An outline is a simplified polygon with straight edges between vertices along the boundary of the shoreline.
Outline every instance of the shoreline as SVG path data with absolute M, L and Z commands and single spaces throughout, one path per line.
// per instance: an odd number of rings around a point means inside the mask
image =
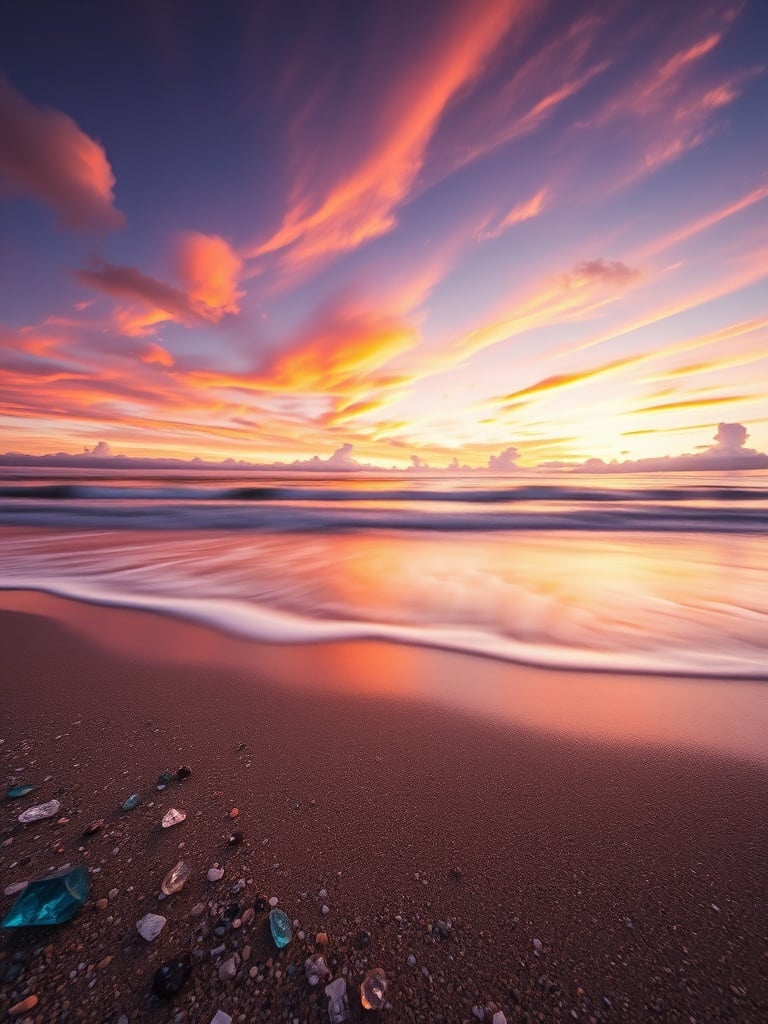
M 390 979 L 389 1021 L 474 1021 L 472 1007 L 496 1005 L 510 1021 L 573 1020 L 762 1021 L 768 1001 L 764 956 L 768 900 L 766 770 L 754 763 L 692 748 L 585 739 L 416 700 L 406 688 L 381 690 L 380 681 L 446 671 L 451 660 L 475 671 L 475 689 L 492 676 L 488 662 L 401 648 L 378 664 L 384 645 L 340 645 L 272 650 L 159 617 L 82 605 L 80 626 L 27 612 L 0 611 L 0 643 L 4 652 L 0 760 L 6 782 L 31 773 L 40 790 L 21 801 L 2 801 L 0 864 L 4 886 L 71 861 L 95 869 L 89 903 L 67 926 L 0 934 L 0 980 L 15 962 L 25 965 L 20 977 L 0 985 L 0 1010 L 33 993 L 43 1020 L 130 1020 L 208 1024 L 217 1008 L 248 1021 L 323 1021 L 324 997 L 308 987 L 302 963 L 312 951 L 324 952 L 335 973 L 348 969 L 352 1021 L 363 1020 L 355 992 L 365 967 L 382 966 Z M 277 953 L 266 936 L 263 911 L 249 926 L 215 934 L 226 905 L 275 895 L 306 936 Z M 150 993 L 152 972 L 183 948 L 197 951 L 192 979 L 170 1005 Z M 64 818 L 25 828 L 15 821 L 21 809 L 59 793 Z M 181 893 L 158 902 L 159 881 L 181 855 L 193 865 L 193 876 Z M 166 915 L 169 924 L 151 945 L 138 938 L 134 924 L 146 911 Z M 366 687 L 329 690 L 308 682 L 355 677 L 368 664 Z M 155 791 L 158 773 L 190 764 L 192 779 Z M 165 833 L 157 824 L 170 805 L 186 809 L 186 823 Z M 233 806 L 246 842 L 228 847 Z M 143 804 L 127 815 L 117 809 L 131 792 L 142 792 Z M 205 871 L 218 861 L 226 869 L 222 883 L 208 883 Z M 102 816 L 107 824 L 97 835 L 83 840 L 84 826 Z M 220 981 L 218 968 L 234 956 L 235 979 Z M 433 925 L 451 919 L 450 937 L 440 940 Z M 315 945 L 319 931 L 328 933 L 328 946 Z M 246 884 L 240 895 L 229 890 L 242 877 Z M 202 917 L 190 913 L 202 901 Z
M 58 621 L 100 647 L 117 654 L 176 664 L 208 665 L 248 671 L 257 657 L 269 682 L 279 688 L 349 696 L 378 693 L 387 698 L 395 696 L 463 714 L 587 741 L 703 750 L 714 755 L 735 756 L 768 767 L 768 679 L 549 668 L 433 646 L 374 639 L 333 640 L 298 643 L 261 641 L 177 613 L 64 597 L 46 590 L 0 588 L 0 611 L 24 611 Z M 483 686 L 467 684 L 477 673 Z M 119 631 L 110 627 L 119 620 Z

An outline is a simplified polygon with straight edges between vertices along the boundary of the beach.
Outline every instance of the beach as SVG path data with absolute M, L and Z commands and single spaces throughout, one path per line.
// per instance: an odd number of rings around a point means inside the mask
M 53 867 L 82 863 L 92 872 L 90 898 L 72 922 L 53 928 L 7 930 L 0 940 L 0 1013 L 33 995 L 32 1021 L 210 1021 L 218 1008 L 240 1021 L 325 1020 L 325 996 L 305 978 L 305 957 L 322 951 L 334 976 L 346 971 L 352 1020 L 363 1019 L 357 989 L 366 969 L 382 966 L 390 981 L 386 1020 L 471 1021 L 501 1010 L 508 1020 L 763 1021 L 768 1015 L 766 944 L 768 897 L 766 762 L 756 739 L 739 744 L 664 729 L 665 709 L 653 705 L 653 680 L 628 677 L 628 723 L 571 731 L 528 713 L 518 719 L 429 699 L 409 683 L 415 677 L 449 678 L 450 666 L 478 691 L 504 671 L 514 695 L 514 679 L 555 674 L 450 652 L 360 641 L 282 646 L 259 644 L 199 625 L 146 612 L 100 607 L 27 592 L 5 592 L 0 617 L 3 670 L 0 761 L 7 784 L 29 781 L 40 786 L 33 795 L 3 803 L 0 867 L 4 886 L 38 876 Z M 150 991 L 153 973 L 165 959 L 192 949 L 193 975 L 175 999 L 165 1004 Z M 297 922 L 290 944 L 279 953 L 269 939 L 266 921 L 270 896 Z M 761 683 L 709 682 L 725 710 L 733 684 L 760 725 Z M 62 802 L 60 817 L 25 827 L 15 820 L 24 807 L 55 797 Z M 162 876 L 182 857 L 193 867 L 184 890 L 159 901 Z M 135 923 L 148 912 L 166 915 L 168 924 L 151 944 L 138 935 Z M 619 677 L 567 672 L 577 696 L 579 686 L 622 686 Z M 647 723 L 639 732 L 630 728 L 632 701 L 647 683 Z M 156 790 L 159 773 L 190 765 L 192 777 Z M 221 916 L 235 902 L 239 917 L 255 904 L 254 920 L 236 928 Z M 159 821 L 170 806 L 187 812 L 183 824 L 163 831 Z M 216 863 L 225 868 L 222 880 L 210 883 L 205 874 Z M 119 807 L 135 791 L 143 801 L 130 813 Z M 222 981 L 220 966 L 234 957 L 235 977 Z M 102 817 L 104 828 L 84 839 L 86 825 Z M 243 844 L 228 845 L 233 830 L 243 832 Z

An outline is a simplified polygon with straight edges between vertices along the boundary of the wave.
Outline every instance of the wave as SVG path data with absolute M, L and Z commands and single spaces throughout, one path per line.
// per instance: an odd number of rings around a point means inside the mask
M 162 502 L 136 502 L 111 505 L 82 500 L 67 502 L 13 502 L 0 506 L 0 524 L 13 526 L 84 527 L 95 529 L 179 530 L 245 530 L 287 533 L 316 532 L 354 532 L 370 530 L 464 532 L 491 531 L 620 531 L 742 533 L 768 533 L 768 507 L 718 506 L 684 506 L 624 503 L 616 508 L 582 504 L 559 508 L 452 511 L 435 511 L 420 507 L 367 508 L 314 506 L 310 503 L 294 503 L 289 510 L 278 503 L 228 505 L 214 502 L 175 502 L 170 506 Z
M 529 642 L 467 627 L 426 626 L 336 619 L 320 619 L 242 601 L 224 599 L 171 597 L 112 590 L 108 585 L 98 582 L 54 581 L 44 578 L 27 577 L 12 586 L 0 585 L 0 590 L 32 590 L 58 597 L 111 607 L 150 612 L 194 622 L 225 633 L 258 642 L 276 644 L 302 644 L 353 641 L 380 641 L 439 649 L 544 669 L 678 677 L 703 677 L 715 679 L 768 679 L 764 654 L 737 652 L 702 653 L 693 649 L 633 652 L 566 647 L 556 643 Z
M 156 501 L 191 502 L 254 502 L 363 503 L 394 502 L 496 504 L 531 502 L 596 503 L 641 503 L 660 502 L 676 504 L 694 502 L 760 502 L 768 504 L 768 491 L 762 488 L 736 487 L 656 487 L 627 489 L 528 484 L 511 487 L 432 488 L 424 487 L 368 489 L 355 487 L 333 488 L 312 486 L 294 487 L 267 485 L 228 487 L 186 487 L 174 486 L 156 487 L 121 485 L 97 486 L 79 483 L 50 483 L 46 484 L 0 484 L 0 500 L 85 501 L 90 500 L 136 502 Z

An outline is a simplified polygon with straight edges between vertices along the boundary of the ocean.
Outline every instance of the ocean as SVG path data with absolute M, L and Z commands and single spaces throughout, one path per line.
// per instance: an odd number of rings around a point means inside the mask
M 0 588 L 31 589 L 97 603 L 158 611 L 206 623 L 240 636 L 278 644 L 354 639 L 384 640 L 482 655 L 498 660 L 552 668 L 754 679 L 768 678 L 768 474 L 567 475 L 467 476 L 268 474 L 249 471 L 163 471 L 30 469 L 4 467 L 0 476 Z

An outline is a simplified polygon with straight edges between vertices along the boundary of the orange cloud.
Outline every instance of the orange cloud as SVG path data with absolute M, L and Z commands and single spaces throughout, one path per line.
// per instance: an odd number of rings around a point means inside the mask
M 0 175 L 12 189 L 21 194 L 33 197 L 54 208 L 65 227 L 77 229 L 111 229 L 121 227 L 125 222 L 124 216 L 115 208 L 113 191 L 115 178 L 103 147 L 85 134 L 71 118 L 59 111 L 36 107 L 15 91 L 7 80 L 0 76 L 0 137 L 4 141 L 0 151 Z
M 546 187 L 541 189 L 527 200 L 516 204 L 496 225 L 489 227 L 485 225 L 478 235 L 478 240 L 485 240 L 497 237 L 514 225 L 536 217 L 543 211 L 547 204 L 549 191 Z
M 241 269 L 241 261 L 222 238 L 189 232 L 182 237 L 179 254 L 179 270 L 185 286 L 180 288 L 145 274 L 131 266 L 120 266 L 100 261 L 95 270 L 77 270 L 74 275 L 81 283 L 112 297 L 138 304 L 120 308 L 115 312 L 114 325 L 123 336 L 140 337 L 151 333 L 158 324 L 171 321 L 188 326 L 219 322 L 225 315 L 239 312 L 241 299 L 245 293 L 237 289 L 238 274 Z
M 507 402 L 522 398 L 569 387 L 616 372 L 645 360 L 648 356 L 633 356 L 613 361 L 604 365 L 583 371 L 549 376 L 527 387 L 518 390 L 504 396 L 503 401 Z
M 242 269 L 242 261 L 226 241 L 218 236 L 211 236 L 196 232 L 186 232 L 181 236 L 178 255 L 178 274 L 193 305 L 207 309 L 218 316 L 227 313 L 234 314 L 240 312 L 240 301 L 245 293 L 237 288 Z
M 761 396 L 749 395 L 739 395 L 735 396 L 722 396 L 710 398 L 683 400 L 673 402 L 657 404 L 636 409 L 632 412 L 639 413 L 645 413 L 702 407 L 756 400 Z
M 173 358 L 169 352 L 157 343 L 150 342 L 139 352 L 139 357 L 143 363 L 154 364 L 165 367 L 169 367 L 173 366 L 174 362 Z
M 399 77 L 396 88 L 390 90 L 382 109 L 372 112 L 371 120 L 382 127 L 348 175 L 331 186 L 326 195 L 296 194 L 280 228 L 273 236 L 245 253 L 252 258 L 285 249 L 283 263 L 294 266 L 322 255 L 352 249 L 366 241 L 391 230 L 396 222 L 396 208 L 407 196 L 423 164 L 426 147 L 449 102 L 478 75 L 511 26 L 530 6 L 530 0 L 485 0 L 481 18 L 472 6 L 457 6 L 434 31 L 431 46 L 420 51 L 418 61 Z

